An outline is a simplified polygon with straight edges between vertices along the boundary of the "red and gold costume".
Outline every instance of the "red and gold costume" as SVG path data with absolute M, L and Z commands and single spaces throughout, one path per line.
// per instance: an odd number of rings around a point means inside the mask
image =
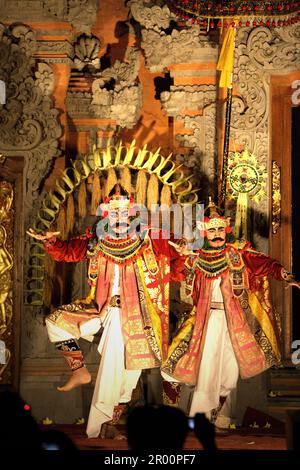
M 84 236 L 65 241 L 57 239 L 45 243 L 46 251 L 57 261 L 77 262 L 85 258 L 89 259 L 88 274 L 90 292 L 87 298 L 61 307 L 49 315 L 46 320 L 50 340 L 57 343 L 74 371 L 83 361 L 81 350 L 70 343 L 81 337 L 89 339 L 103 326 L 103 332 L 98 350 L 102 356 L 91 409 L 87 432 L 90 437 L 96 437 L 99 433 L 102 424 L 111 420 L 114 408 L 120 403 L 129 401 L 142 369 L 157 367 L 167 358 L 169 327 L 169 297 L 170 263 L 172 256 L 177 256 L 176 252 L 163 237 L 163 233 L 149 229 L 144 237 L 133 235 L 123 238 L 111 238 L 97 239 L 88 229 Z
M 183 279 L 187 276 L 187 288 L 192 295 L 194 307 L 170 346 L 168 360 L 164 365 L 163 370 L 171 374 L 174 378 L 187 384 L 195 385 L 201 361 L 201 352 L 204 345 L 208 319 L 211 307 L 211 299 L 213 283 L 217 278 L 221 278 L 220 288 L 231 341 L 238 364 L 241 378 L 249 378 L 280 362 L 280 349 L 276 323 L 272 306 L 268 278 L 269 274 L 278 280 L 285 280 L 286 272 L 280 263 L 265 255 L 252 249 L 249 242 L 239 241 L 232 244 L 227 243 L 225 247 L 219 250 L 198 250 L 198 256 L 191 256 L 177 263 Z
M 162 374 L 165 380 L 173 380 L 195 386 L 189 412 L 191 416 L 198 412 L 207 413 L 208 418 L 213 419 L 214 411 L 219 410 L 225 397 L 229 396 L 236 387 L 238 377 L 247 378 L 257 375 L 272 366 L 280 363 L 280 349 L 277 324 L 272 307 L 268 275 L 278 280 L 290 280 L 291 276 L 279 263 L 268 256 L 252 249 L 249 242 L 242 240 L 230 243 L 230 239 L 234 240 L 229 223 L 229 219 L 219 215 L 214 204 L 209 202 L 210 217 L 204 217 L 204 242 L 206 247 L 174 261 L 173 269 L 178 271 L 176 276 L 186 281 L 187 294 L 193 298 L 193 309 L 181 325 L 169 348 L 168 357 L 162 367 Z M 228 399 L 221 411 L 230 405 Z M 230 418 L 221 412 L 219 418 Z

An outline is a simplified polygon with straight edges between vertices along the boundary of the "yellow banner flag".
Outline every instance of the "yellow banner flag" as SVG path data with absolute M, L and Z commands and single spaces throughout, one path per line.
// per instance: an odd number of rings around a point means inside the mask
M 235 26 L 230 26 L 224 38 L 217 66 L 217 70 L 220 70 L 221 72 L 219 84 L 220 87 L 227 87 L 231 86 L 232 82 L 232 77 L 234 61 L 235 34 Z

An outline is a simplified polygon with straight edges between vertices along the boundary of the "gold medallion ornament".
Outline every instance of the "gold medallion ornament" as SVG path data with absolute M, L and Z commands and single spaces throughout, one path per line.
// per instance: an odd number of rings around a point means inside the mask
M 230 156 L 228 168 L 227 185 L 227 194 L 229 199 L 237 200 L 235 227 L 235 236 L 239 238 L 241 237 L 247 239 L 247 221 L 248 199 L 250 198 L 254 203 L 258 204 L 262 197 L 266 195 L 266 182 L 268 174 L 264 165 L 259 163 L 255 155 L 249 152 L 246 148 L 242 153 L 236 152 Z

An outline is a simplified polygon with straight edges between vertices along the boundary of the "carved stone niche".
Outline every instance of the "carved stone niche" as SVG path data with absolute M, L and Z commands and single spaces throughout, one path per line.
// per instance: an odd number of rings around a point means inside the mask
M 24 195 L 23 181 L 24 159 L 20 157 L 3 159 L 0 165 L 0 234 L 1 238 L 0 243 L 0 309 L 1 313 L 0 318 L 0 385 L 11 386 L 17 390 L 19 383 L 20 353 L 20 346 L 21 324 L 23 313 L 23 278 L 24 202 L 23 193 Z M 10 188 L 10 193 L 12 197 L 11 204 L 7 205 L 7 196 L 5 199 L 5 188 Z

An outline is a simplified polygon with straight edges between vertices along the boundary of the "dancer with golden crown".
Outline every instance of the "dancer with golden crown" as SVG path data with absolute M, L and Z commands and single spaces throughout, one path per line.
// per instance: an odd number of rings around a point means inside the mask
M 230 219 L 221 216 L 215 204 L 210 201 L 204 220 L 204 244 L 202 248 L 191 253 L 181 246 L 176 248 L 182 256 L 181 263 L 176 262 L 182 280 L 186 279 L 186 294 L 192 297 L 194 307 L 183 323 L 170 345 L 168 357 L 162 368 L 164 378 L 195 386 L 189 412 L 190 416 L 194 416 L 196 412 L 204 412 L 211 420 L 220 409 L 230 392 L 235 390 L 239 375 L 244 379 L 257 375 L 272 366 L 280 364 L 280 348 L 278 331 L 272 305 L 268 280 L 268 276 L 286 282 L 288 286 L 300 286 L 289 272 L 277 261 L 253 249 L 247 240 L 235 240 L 230 225 Z
M 82 337 L 89 340 L 102 328 L 103 330 L 98 349 L 101 359 L 92 401 L 87 430 L 88 437 L 97 437 L 101 430 L 101 437 L 111 437 L 111 425 L 116 424 L 131 398 L 132 392 L 136 386 L 142 370 L 160 366 L 167 355 L 169 327 L 169 297 L 170 263 L 171 257 L 178 257 L 178 252 L 168 244 L 168 239 L 159 231 L 147 228 L 138 233 L 133 222 L 133 200 L 120 185 L 116 185 L 101 206 L 101 217 L 93 227 L 87 230 L 85 235 L 65 241 L 58 239 L 59 232 L 47 232 L 41 235 L 30 229 L 27 234 L 39 240 L 43 240 L 45 249 L 56 261 L 76 262 L 87 257 L 89 261 L 88 276 L 90 287 L 90 294 L 85 298 L 62 306 L 46 317 L 46 324 L 50 340 L 62 354 L 71 368 L 72 374 L 68 382 L 58 389 L 64 392 L 91 381 L 91 376 L 85 364 L 83 354 L 76 340 Z

